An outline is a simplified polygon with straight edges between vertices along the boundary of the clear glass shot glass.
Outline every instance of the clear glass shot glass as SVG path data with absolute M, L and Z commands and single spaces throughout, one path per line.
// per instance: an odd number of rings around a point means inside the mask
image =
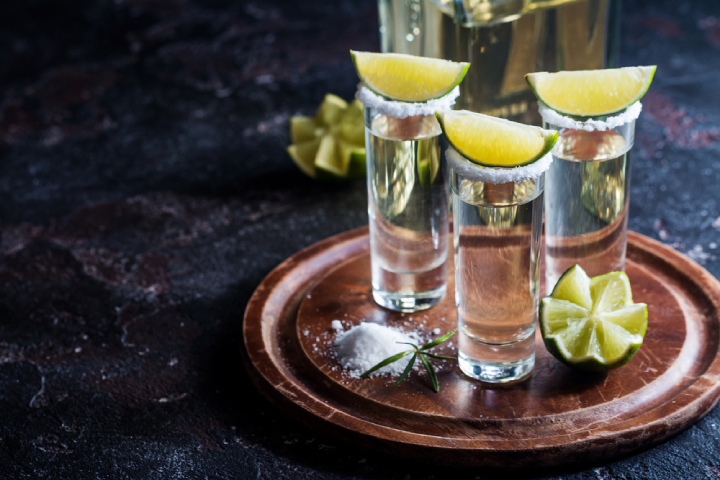
M 614 271 L 624 271 L 625 267 L 630 176 L 630 150 L 634 143 L 635 119 L 613 129 L 588 131 L 565 128 L 544 122 L 544 128 L 559 130 L 559 138 L 552 152 L 553 160 L 546 177 L 545 214 L 545 237 L 546 293 L 550 292 L 559 278 L 569 267 L 578 264 L 592 277 Z
M 412 312 L 429 308 L 440 302 L 446 294 L 449 223 L 447 164 L 440 150 L 441 129 L 434 115 L 419 115 L 401 119 L 383 114 L 373 108 L 365 107 L 365 125 L 368 201 L 371 253 L 373 298 L 380 306 L 397 311 Z
M 453 196 L 453 208 L 455 269 L 455 289 L 459 336 L 458 362 L 461 370 L 470 377 L 492 383 L 500 383 L 521 380 L 530 375 L 535 364 L 535 335 L 539 295 L 540 248 L 543 217 L 544 172 L 538 177 L 522 181 L 496 184 L 468 179 L 451 168 L 451 181 Z

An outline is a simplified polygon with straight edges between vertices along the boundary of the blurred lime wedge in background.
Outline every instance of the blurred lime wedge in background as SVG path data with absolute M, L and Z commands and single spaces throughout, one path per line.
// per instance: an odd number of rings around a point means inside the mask
M 313 118 L 304 116 L 295 116 L 290 119 L 290 135 L 292 144 L 299 144 L 307 141 L 316 139 L 319 135 L 317 135 L 318 126 Z
M 315 117 L 301 116 L 293 116 L 290 120 L 290 136 L 292 143 L 286 150 L 301 171 L 312 178 L 331 181 L 338 181 L 365 177 L 364 121 L 362 104 L 356 100 L 349 104 L 336 95 L 327 94 L 318 109 Z
M 315 175 L 315 169 L 314 164 L 316 155 L 320 145 L 320 139 L 312 139 L 298 144 L 294 144 L 287 147 L 287 151 L 293 161 L 303 173 L 313 178 Z
M 358 146 L 362 146 L 364 149 L 365 139 L 363 105 L 356 98 L 343 113 L 340 119 L 340 134 L 342 138 Z
M 347 109 L 348 105 L 346 101 L 335 95 L 331 94 L 327 94 L 317 111 L 316 118 L 317 123 L 323 126 L 328 127 L 337 124 L 344 111 Z

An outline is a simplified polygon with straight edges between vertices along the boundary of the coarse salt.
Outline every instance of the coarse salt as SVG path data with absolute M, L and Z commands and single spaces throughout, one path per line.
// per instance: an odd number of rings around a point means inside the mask
M 333 320 L 331 323 L 331 328 L 338 331 L 343 331 L 344 329 L 342 324 L 340 320 Z
M 513 182 L 519 182 L 535 178 L 539 178 L 542 173 L 549 169 L 553 159 L 550 152 L 532 164 L 511 168 L 501 168 L 483 167 L 465 158 L 452 147 L 448 147 L 446 151 L 446 158 L 449 166 L 459 175 L 471 181 L 480 181 L 495 184 L 499 184 Z
M 398 330 L 374 323 L 364 322 L 346 331 L 339 333 L 334 343 L 338 361 L 351 377 L 358 378 L 363 373 L 387 358 L 406 350 L 411 347 L 396 342 L 419 343 L 420 339 L 416 333 L 404 333 Z M 400 376 L 411 358 L 410 355 L 390 364 L 374 372 L 370 376 L 389 374 L 393 376 Z
M 576 130 L 595 131 L 604 131 L 621 126 L 637 119 L 642 111 L 642 104 L 638 101 L 617 115 L 613 116 L 605 117 L 601 120 L 598 119 L 576 120 L 571 117 L 560 114 L 547 106 L 541 102 L 538 103 L 540 116 L 541 115 L 546 123 L 563 128 Z
M 413 103 L 409 102 L 395 101 L 384 98 L 376 94 L 370 90 L 361 82 L 358 86 L 356 96 L 364 106 L 372 108 L 385 115 L 400 119 L 421 115 L 427 116 L 434 115 L 437 110 L 451 110 L 460 92 L 458 85 L 450 92 L 442 97 L 424 102 Z

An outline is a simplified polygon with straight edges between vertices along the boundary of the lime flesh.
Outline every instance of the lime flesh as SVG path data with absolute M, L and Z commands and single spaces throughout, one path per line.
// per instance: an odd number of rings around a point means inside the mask
M 290 133 L 292 144 L 299 144 L 316 138 L 317 125 L 313 118 L 305 116 L 295 116 L 290 119 Z
M 287 151 L 293 161 L 300 170 L 308 176 L 315 179 L 315 158 L 320 145 L 320 139 L 314 139 L 298 144 L 294 144 L 287 147 Z
M 328 127 L 337 123 L 348 106 L 347 102 L 338 96 L 327 93 L 316 114 L 316 120 L 319 125 L 326 127 Z
M 488 167 L 505 167 L 509 168 L 531 164 L 543 157 L 552 149 L 558 139 L 558 131 L 546 130 L 468 111 L 438 111 L 436 115 L 446 139 L 459 153 L 472 162 Z
M 315 179 L 335 181 L 365 177 L 364 121 L 362 104 L 356 100 L 349 104 L 334 94 L 327 94 L 318 109 L 315 117 L 295 116 L 290 119 L 290 135 L 292 143 L 287 149 L 288 154 L 299 169 L 308 176 Z
M 627 364 L 641 346 L 647 327 L 647 305 L 633 303 L 629 280 L 624 272 L 614 272 L 590 279 L 580 267 L 576 265 L 566 271 L 555 286 L 551 295 L 541 300 L 539 316 L 541 331 L 547 350 L 562 362 L 577 369 L 593 371 L 607 371 Z
M 613 69 L 582 71 L 568 71 L 553 73 L 542 72 L 527 74 L 525 78 L 538 99 L 552 109 L 564 115 L 587 117 L 605 116 L 620 112 L 641 99 L 647 91 L 655 73 L 656 65 Z
M 343 139 L 358 146 L 364 146 L 365 140 L 364 114 L 362 104 L 356 98 L 348 107 L 339 120 L 339 126 L 340 134 Z
M 380 95 L 394 100 L 410 102 L 422 102 L 444 96 L 454 89 L 463 79 L 470 65 L 469 63 L 414 56 L 404 54 L 363 52 L 351 51 L 351 55 L 358 76 L 369 89 Z

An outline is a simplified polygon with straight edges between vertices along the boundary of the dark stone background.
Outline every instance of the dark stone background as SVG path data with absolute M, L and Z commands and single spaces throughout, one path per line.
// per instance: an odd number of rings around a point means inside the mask
M 288 117 L 297 113 L 311 114 L 327 90 L 350 99 L 357 84 L 347 49 L 378 49 L 376 1 L 265 0 L 246 3 L 226 0 L 27 0 L 2 2 L 0 12 L 0 477 L 11 479 L 342 479 L 467 479 L 508 478 L 504 472 L 431 468 L 337 443 L 286 418 L 256 392 L 240 364 L 241 316 L 253 289 L 275 265 L 298 250 L 328 236 L 366 224 L 364 184 L 322 185 L 304 178 L 285 155 Z M 719 277 L 720 209 L 720 7 L 719 1 L 625 0 L 620 64 L 658 64 L 658 72 L 638 125 L 632 179 L 630 228 L 686 251 Z M 720 412 L 716 409 L 692 428 L 656 448 L 609 464 L 566 470 L 515 472 L 515 476 L 554 479 L 720 479 Z

